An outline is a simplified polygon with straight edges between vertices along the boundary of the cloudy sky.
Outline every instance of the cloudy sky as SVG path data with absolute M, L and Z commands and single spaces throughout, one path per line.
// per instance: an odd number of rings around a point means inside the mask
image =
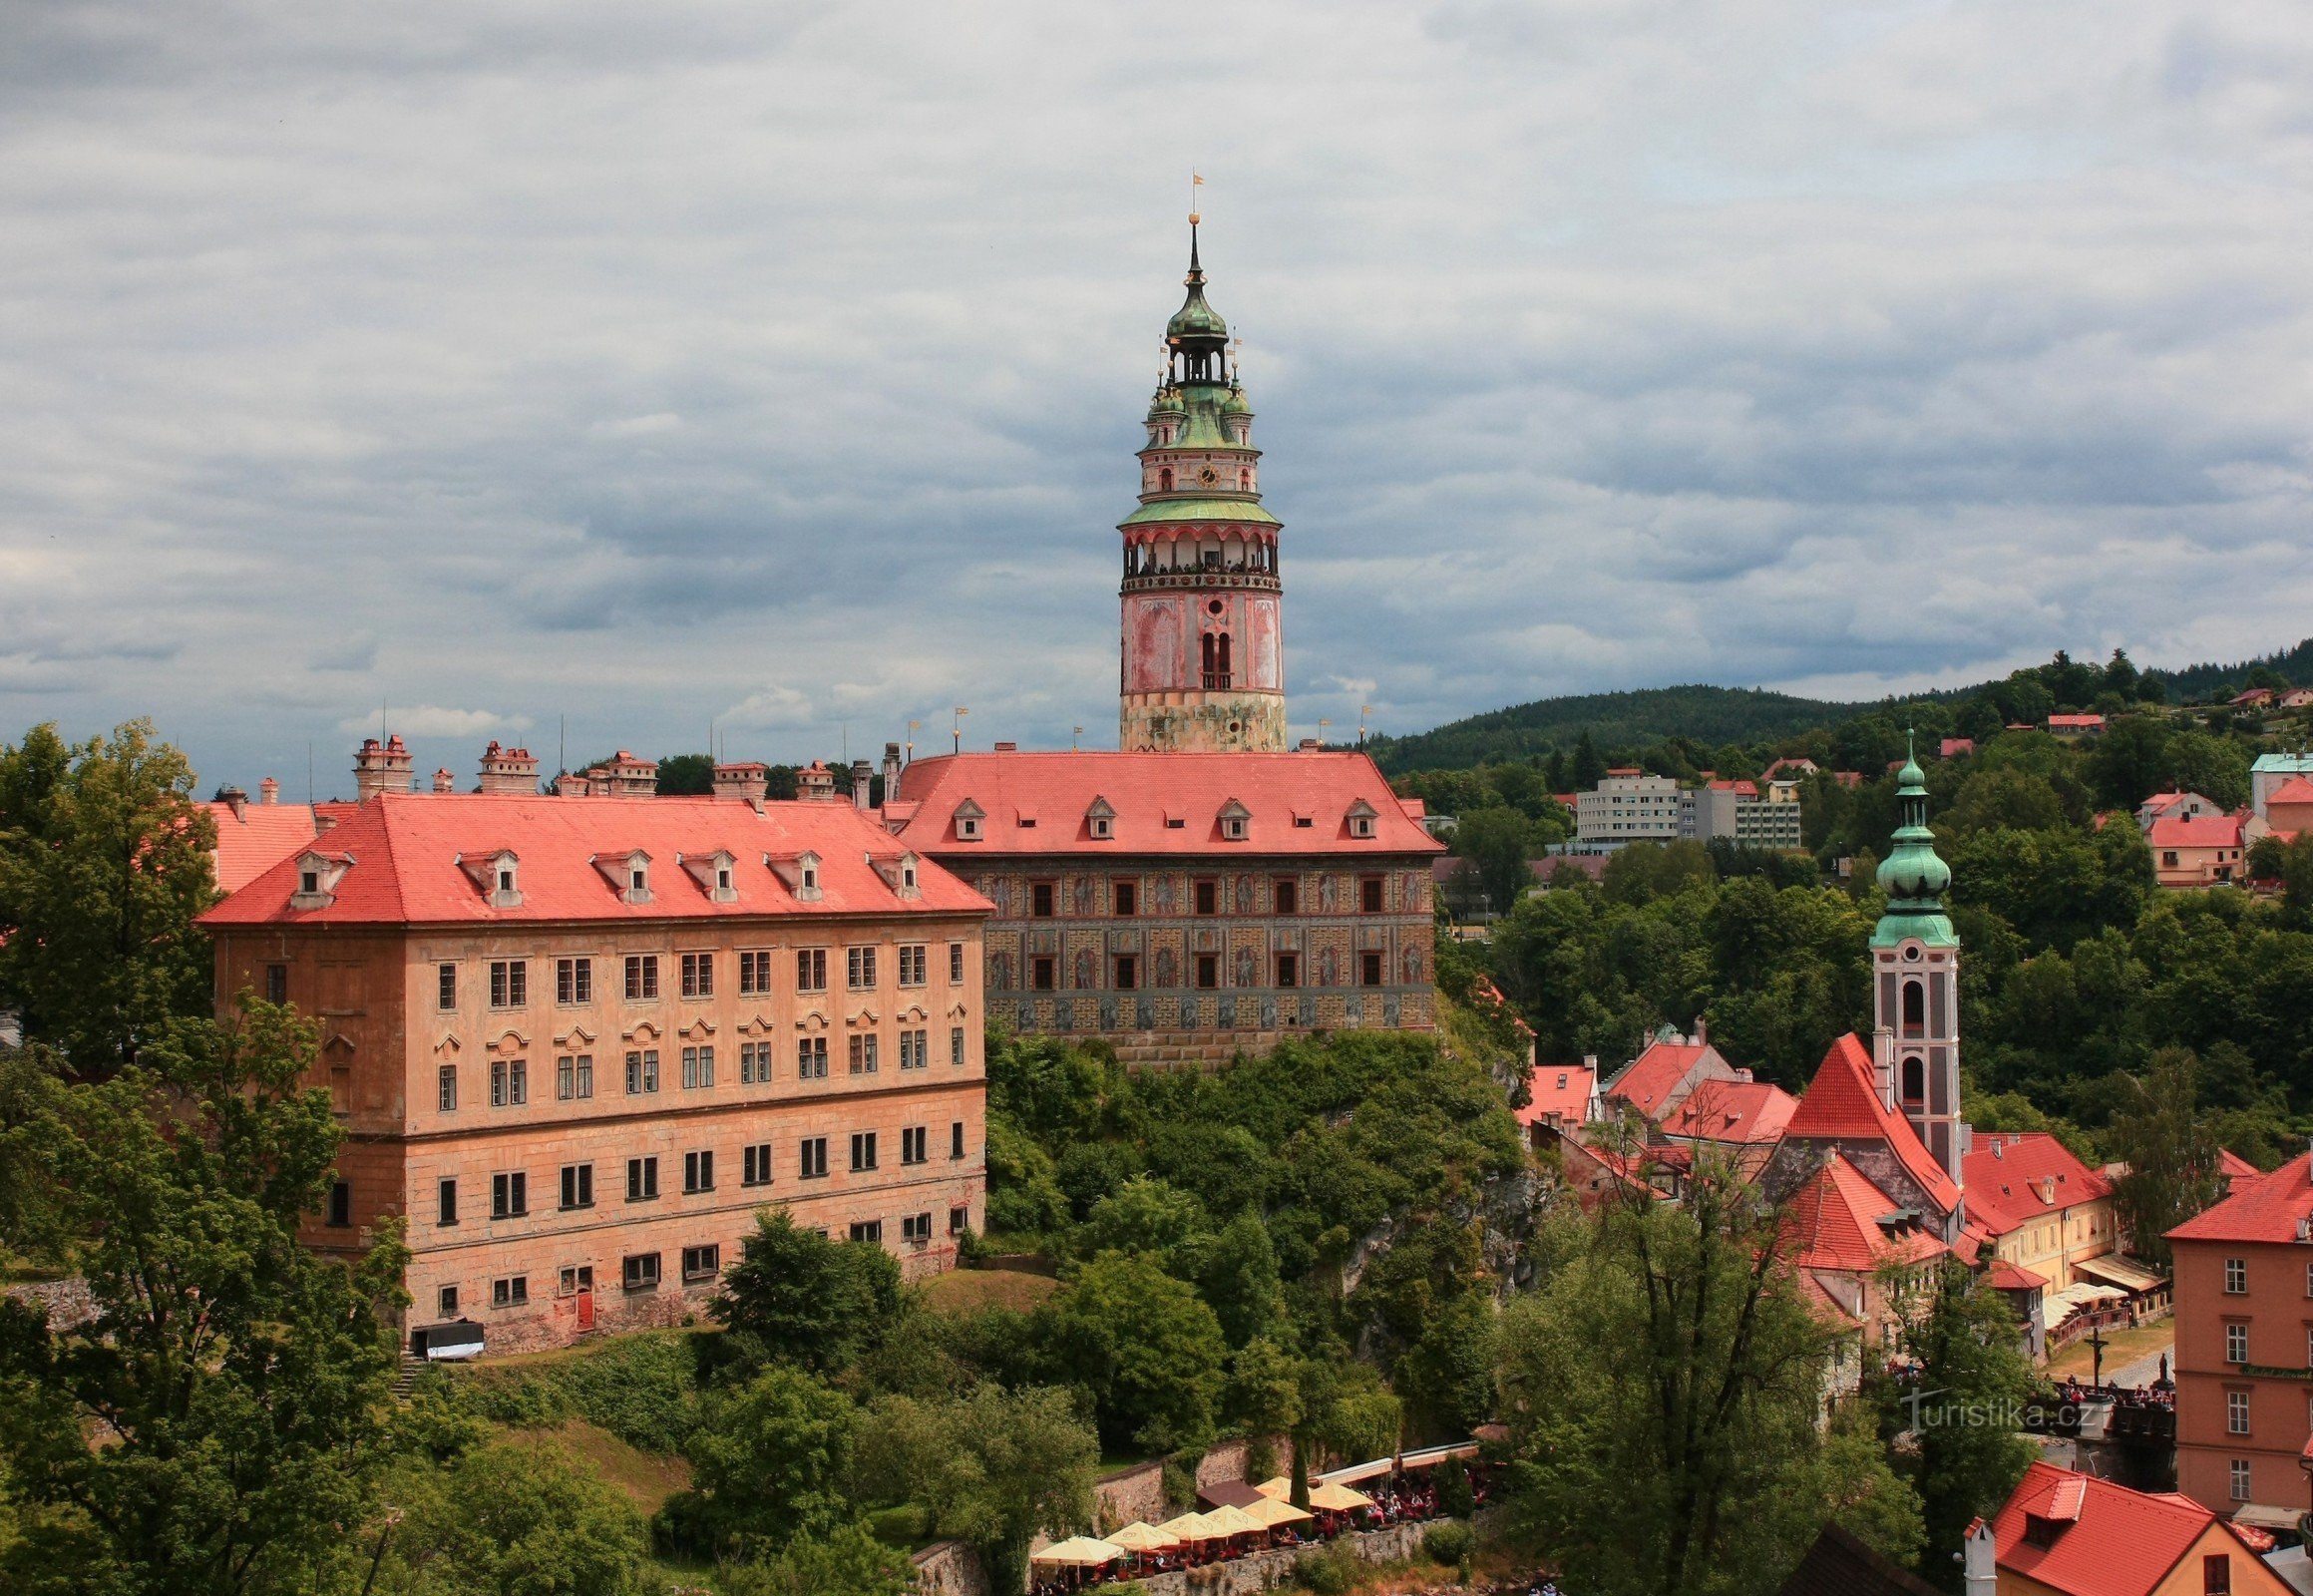
M 149 712 L 212 782 L 279 774 L 298 797 L 310 747 L 326 797 L 383 700 L 420 758 L 469 778 L 485 737 L 664 755 L 721 735 L 732 758 L 872 752 L 916 718 L 936 745 L 963 703 L 971 740 L 1114 743 L 1116 543 L 1162 322 L 1178 302 L 1189 170 L 1203 170 L 1212 299 L 1242 335 L 1270 506 L 1284 519 L 1292 721 L 1402 730 L 1550 693 L 1699 680 L 1851 694 L 1979 678 L 2067 647 L 2170 664 L 2257 652 L 2313 633 L 2313 41 L 2301 0 L 1909 0 L 1880 4 L 1647 0 L 1193 6 L 398 1 L 389 5 L 15 0 L 0 18 L 0 739 L 49 718 L 80 735 Z

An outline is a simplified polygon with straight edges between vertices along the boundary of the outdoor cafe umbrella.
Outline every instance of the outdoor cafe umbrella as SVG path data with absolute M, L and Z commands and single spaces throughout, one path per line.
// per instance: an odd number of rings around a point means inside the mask
M 1309 1501 L 1312 1507 L 1336 1512 L 1350 1511 L 1374 1506 L 1371 1498 L 1348 1486 L 1331 1481 L 1311 1487 Z
M 1108 1543 L 1134 1553 L 1144 1553 L 1164 1550 L 1183 1544 L 1180 1536 L 1142 1521 L 1134 1521 L 1104 1537 Z
M 1291 1494 L 1291 1481 L 1287 1476 L 1279 1475 L 1258 1484 L 1255 1488 L 1264 1496 L 1277 1499 L 1289 1499 Z
M 1180 1515 L 1157 1526 L 1159 1530 L 1174 1536 L 1182 1543 L 1200 1543 L 1224 1537 L 1212 1526 L 1206 1516 L 1192 1511 Z
M 1032 1554 L 1031 1563 L 1052 1566 L 1075 1567 L 1094 1567 L 1120 1560 L 1125 1556 L 1124 1550 L 1106 1541 L 1077 1535 Z
M 1287 1523 L 1309 1520 L 1314 1515 L 1283 1500 L 1264 1496 L 1240 1509 L 1247 1516 L 1255 1520 L 1265 1529 L 1278 1527 Z
M 1231 1538 L 1240 1535 L 1264 1533 L 1265 1525 L 1242 1509 L 1224 1505 L 1204 1515 L 1208 1525 L 1221 1536 Z

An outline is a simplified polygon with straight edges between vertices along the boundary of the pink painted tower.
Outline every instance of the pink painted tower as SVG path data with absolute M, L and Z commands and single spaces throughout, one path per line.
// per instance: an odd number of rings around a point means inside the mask
M 1260 503 L 1251 410 L 1227 356 L 1227 324 L 1206 302 L 1194 214 L 1186 300 L 1165 329 L 1165 369 L 1146 417 L 1148 444 L 1141 452 L 1141 506 L 1122 523 L 1120 745 L 1124 751 L 1285 751 L 1288 747 L 1282 656 L 1282 592 L 1278 556 L 1279 522 Z

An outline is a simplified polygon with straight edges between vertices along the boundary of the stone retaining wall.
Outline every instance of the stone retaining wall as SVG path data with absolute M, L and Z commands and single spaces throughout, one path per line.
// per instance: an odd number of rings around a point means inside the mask
M 25 1283 L 6 1288 L 6 1296 L 36 1305 L 44 1311 L 51 1331 L 61 1333 L 87 1323 L 98 1316 L 94 1300 L 85 1278 L 75 1276 L 53 1281 Z
M 1150 1596 L 1248 1596 L 1292 1585 L 1295 1565 L 1305 1548 L 1279 1548 L 1193 1569 L 1181 1570 L 1142 1578 Z M 1362 1561 L 1376 1564 L 1407 1560 L 1416 1553 L 1429 1523 L 1401 1523 L 1370 1531 L 1350 1532 L 1332 1543 L 1350 1547 Z

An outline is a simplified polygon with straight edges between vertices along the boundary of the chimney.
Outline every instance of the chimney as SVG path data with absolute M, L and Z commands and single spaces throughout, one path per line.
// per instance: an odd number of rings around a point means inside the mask
M 1963 1566 L 1965 1596 L 1996 1596 L 1998 1584 L 1996 1544 L 1991 1524 L 1980 1517 L 1971 1523 L 1965 1535 L 1963 1552 L 1959 1555 Z
M 248 802 L 246 793 L 236 786 L 227 786 L 220 791 L 219 798 L 231 811 L 235 821 L 242 820 Z
M 835 774 L 821 762 L 816 760 L 797 774 L 798 798 L 805 801 L 830 802 L 835 800 Z
M 868 760 L 862 758 L 854 761 L 851 769 L 853 806 L 864 812 L 870 808 L 873 774 L 873 768 Z
M 365 739 L 357 753 L 354 766 L 358 801 L 366 802 L 388 791 L 408 792 L 410 787 L 411 757 L 399 734 L 390 737 L 382 744 L 375 738 Z
M 884 799 L 887 804 L 897 801 L 900 797 L 902 773 L 901 746 L 898 742 L 886 742 L 883 759 Z
M 655 796 L 658 768 L 655 762 L 638 758 L 625 749 L 619 749 L 610 761 L 585 772 L 587 795 L 620 798 L 646 798 Z
M 445 767 L 437 769 L 432 778 L 431 789 L 435 794 L 451 794 L 455 792 L 455 779 L 453 773 Z
M 1708 1044 L 1707 1021 L 1703 1015 L 1698 1014 L 1695 1020 L 1692 1041 L 1699 1046 Z
M 485 793 L 506 793 L 525 794 L 536 793 L 539 763 L 525 748 L 505 748 L 494 739 L 485 749 L 480 765 L 480 790 Z
M 992 746 L 994 752 L 1003 753 L 1011 753 L 1017 751 L 1018 746 L 1016 741 L 995 741 Z
M 1321 751 L 1323 746 L 1321 740 L 1317 738 L 1305 738 L 1300 740 L 1298 747 L 1300 751 L 1308 752 Z
M 259 803 L 263 806 L 274 806 L 278 803 L 279 782 L 268 775 L 259 782 Z
M 555 790 L 557 797 L 582 797 L 587 795 L 588 789 L 587 777 L 578 772 L 563 772 L 556 779 Z
M 713 792 L 719 798 L 729 798 L 760 802 L 766 798 L 768 789 L 768 766 L 755 762 L 716 764 L 713 771 Z
M 1874 1031 L 1873 1043 L 1875 1086 L 1884 1106 L 1891 1111 L 1897 1107 L 1897 1092 L 1892 1029 L 1883 1025 Z

